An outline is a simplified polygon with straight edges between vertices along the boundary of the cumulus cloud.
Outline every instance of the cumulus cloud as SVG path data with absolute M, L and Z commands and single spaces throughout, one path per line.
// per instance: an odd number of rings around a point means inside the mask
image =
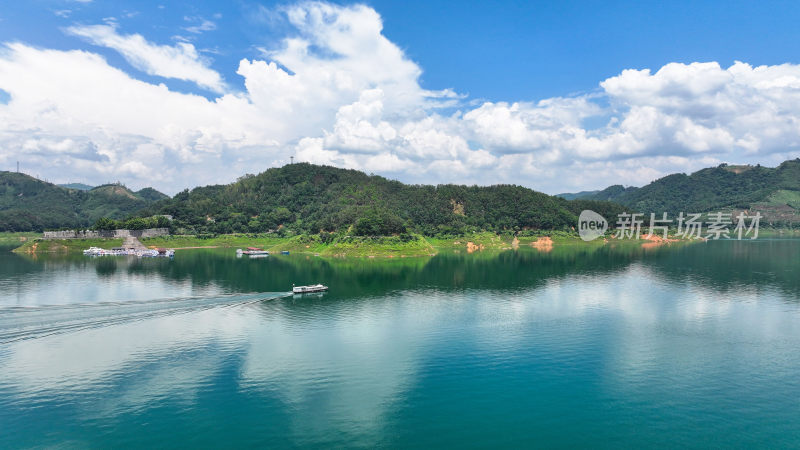
M 149 74 L 191 81 L 218 94 L 214 99 L 172 91 L 162 84 L 147 83 L 113 66 L 97 54 L 83 50 L 64 51 L 37 48 L 20 43 L 8 43 L 0 48 L 0 87 L 9 97 L 0 107 L 0 165 L 13 163 L 24 152 L 29 166 L 53 179 L 66 176 L 88 180 L 123 179 L 139 186 L 151 184 L 172 193 L 188 186 L 231 181 L 241 174 L 285 163 L 292 154 L 299 160 L 382 173 L 410 182 L 517 183 L 548 192 L 601 188 L 613 183 L 640 185 L 672 172 L 688 172 L 723 162 L 773 164 L 798 155 L 800 131 L 800 66 L 793 64 L 753 67 L 740 61 L 725 69 L 717 63 L 667 64 L 657 70 L 626 70 L 599 83 L 599 89 L 583 95 L 511 102 L 469 102 L 450 88 L 433 91 L 419 85 L 422 69 L 382 34 L 382 17 L 364 5 L 342 6 L 312 1 L 278 9 L 292 31 L 285 38 L 261 45 L 262 57 L 240 60 L 237 70 L 242 88 L 230 89 L 188 42 L 170 46 L 154 45 L 139 34 L 123 35 L 110 25 L 74 26 L 68 32 L 120 52 L 132 65 Z M 60 167 L 48 169 L 53 156 Z
M 194 46 L 186 42 L 179 42 L 175 46 L 157 45 L 147 41 L 144 37 L 138 34 L 124 35 L 118 34 L 114 25 L 92 25 L 88 26 L 75 26 L 67 28 L 68 33 L 84 38 L 95 45 L 107 47 L 116 50 L 133 66 L 147 74 L 193 82 L 202 87 L 217 93 L 225 92 L 225 85 L 219 73 L 210 68 L 208 62 L 198 54 Z

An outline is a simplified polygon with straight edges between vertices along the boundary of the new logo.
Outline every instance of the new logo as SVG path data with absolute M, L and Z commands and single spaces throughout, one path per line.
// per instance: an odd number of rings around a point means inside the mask
M 608 223 L 604 217 L 594 211 L 588 210 L 583 210 L 580 214 L 578 224 L 578 229 L 580 237 L 585 241 L 591 241 L 599 237 L 603 236 L 608 228 Z

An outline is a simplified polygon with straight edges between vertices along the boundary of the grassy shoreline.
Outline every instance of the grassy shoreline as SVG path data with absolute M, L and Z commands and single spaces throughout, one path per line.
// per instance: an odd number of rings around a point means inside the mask
M 285 251 L 328 257 L 379 257 L 383 258 L 431 256 L 443 251 L 465 251 L 469 253 L 484 251 L 516 249 L 522 247 L 531 247 L 541 251 L 550 251 L 553 247 L 572 246 L 599 247 L 610 243 L 614 245 L 624 243 L 654 245 L 644 239 L 627 241 L 598 239 L 585 243 L 575 232 L 542 230 L 521 232 L 516 235 L 509 233 L 478 232 L 455 237 L 437 238 L 415 234 L 379 237 L 300 235 L 281 237 L 271 234 L 235 234 L 211 236 L 177 235 L 140 239 L 145 246 L 153 248 L 165 247 L 180 250 L 203 248 L 235 248 L 258 247 L 274 253 Z M 78 253 L 91 246 L 109 248 L 122 245 L 122 239 L 91 239 L 51 240 L 35 239 L 30 234 L 17 238 L 16 244 L 23 243 L 13 252 L 30 254 L 49 253 Z M 13 236 L 7 236 L 13 241 Z
M 0 232 L 0 248 L 16 248 L 31 240 L 39 238 L 42 234 L 34 232 Z
M 90 247 L 99 247 L 109 249 L 113 247 L 118 247 L 122 245 L 124 239 L 106 239 L 98 238 L 96 239 L 80 239 L 58 240 L 53 240 L 35 239 L 29 240 L 22 245 L 14 249 L 13 252 L 18 253 L 36 254 L 43 253 L 78 253 Z

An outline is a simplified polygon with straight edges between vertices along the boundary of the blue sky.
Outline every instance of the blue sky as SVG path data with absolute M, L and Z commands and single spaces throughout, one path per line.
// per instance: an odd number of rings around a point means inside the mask
M 656 68 L 670 62 L 716 61 L 725 67 L 737 60 L 760 66 L 800 61 L 800 5 L 790 1 L 667 1 L 591 1 L 569 2 L 535 1 L 461 1 L 456 8 L 451 0 L 360 2 L 372 6 L 384 19 L 384 33 L 424 69 L 420 84 L 427 89 L 451 88 L 477 98 L 499 101 L 533 100 L 595 90 L 599 81 L 617 74 L 627 68 Z M 238 59 L 260 55 L 256 48 L 270 45 L 290 30 L 278 21 L 271 21 L 259 12 L 260 7 L 276 8 L 289 2 L 199 2 L 113 2 L 35 1 L 11 3 L 0 9 L 0 41 L 18 40 L 45 47 L 62 49 L 89 48 L 124 66 L 124 61 L 115 52 L 91 47 L 78 38 L 65 35 L 60 29 L 76 23 L 96 24 L 109 17 L 117 18 L 123 31 L 143 33 L 155 42 L 170 43 L 176 35 L 190 37 L 199 47 L 213 52 L 213 67 L 235 82 Z M 216 29 L 196 34 L 188 32 L 184 28 L 200 25 L 204 19 L 213 22 Z M 193 86 L 176 84 L 176 88 L 192 90 Z
M 798 154 L 798 111 L 789 105 L 799 85 L 800 6 L 792 2 L 518 2 L 372 1 L 359 3 L 253 2 L 122 2 L 37 0 L 0 6 L 0 79 L 0 113 L 13 118 L 0 127 L 0 164 L 11 167 L 20 158 L 31 172 L 58 181 L 100 182 L 119 179 L 135 186 L 147 184 L 149 171 L 166 168 L 170 181 L 151 183 L 169 192 L 193 185 L 231 181 L 238 175 L 285 163 L 288 157 L 355 168 L 413 182 L 518 183 L 548 192 L 598 188 L 617 183 L 642 184 L 671 172 L 690 171 L 721 162 L 773 164 Z M 99 89 L 102 83 L 117 83 L 124 94 L 142 88 L 137 105 Z M 162 101 L 175 107 L 156 121 L 150 120 Z M 36 82 L 46 84 L 50 76 L 52 94 L 37 93 Z M 65 97 L 69 90 L 79 90 L 91 101 Z M 294 53 L 290 42 L 302 42 L 305 53 Z M 18 75 L 41 71 L 40 78 Z M 207 167 L 229 167 L 225 174 Z M 222 113 L 228 123 L 213 122 Z M 51 169 L 54 158 L 64 167 Z M 192 94 L 205 98 L 201 106 Z

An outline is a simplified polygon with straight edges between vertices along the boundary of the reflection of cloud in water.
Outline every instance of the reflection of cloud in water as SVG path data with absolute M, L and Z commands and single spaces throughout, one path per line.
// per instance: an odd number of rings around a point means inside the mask
M 299 439 L 327 435 L 334 430 L 367 440 L 370 445 L 380 436 L 385 416 L 413 383 L 416 375 L 418 361 L 425 351 L 425 341 L 441 318 L 441 308 L 432 308 L 425 297 L 366 299 L 337 312 L 335 316 L 307 328 L 305 321 L 294 321 L 284 315 L 263 315 L 264 323 L 253 331 L 241 373 L 241 387 L 249 391 L 265 391 L 277 396 L 292 410 L 292 432 Z M 423 315 L 410 312 L 425 308 L 430 313 Z
M 548 281 L 546 285 L 508 298 L 476 303 L 479 318 L 486 326 L 476 328 L 476 343 L 488 353 L 517 352 L 525 345 L 537 347 L 535 351 L 563 356 L 581 346 L 597 348 L 606 367 L 605 381 L 623 391 L 632 385 L 649 385 L 658 379 L 661 385 L 673 386 L 676 379 L 688 384 L 715 385 L 714 375 L 727 376 L 738 373 L 752 378 L 752 372 L 780 374 L 792 372 L 785 354 L 794 352 L 793 346 L 800 337 L 800 311 L 791 300 L 772 287 L 742 287 L 721 293 L 714 287 L 709 287 L 689 278 L 678 283 L 641 264 L 634 264 L 620 273 L 595 277 L 583 275 Z
M 20 403 L 34 397 L 89 395 L 96 400 L 84 404 L 79 412 L 85 418 L 102 418 L 158 406 L 164 402 L 190 405 L 195 402 L 198 392 L 215 377 L 230 354 L 245 352 L 238 384 L 245 393 L 276 396 L 290 407 L 295 439 L 325 435 L 332 430 L 350 433 L 353 438 L 374 442 L 382 431 L 383 419 L 394 403 L 414 382 L 417 360 L 425 350 L 423 345 L 446 309 L 430 305 L 425 297 L 416 296 L 407 300 L 395 297 L 369 299 L 334 309 L 334 317 L 324 317 L 316 310 L 294 310 L 277 302 L 207 310 L 156 318 L 12 343 L 1 355 L 0 384 L 8 393 L 15 392 Z M 423 316 L 413 313 L 423 309 L 429 312 Z

